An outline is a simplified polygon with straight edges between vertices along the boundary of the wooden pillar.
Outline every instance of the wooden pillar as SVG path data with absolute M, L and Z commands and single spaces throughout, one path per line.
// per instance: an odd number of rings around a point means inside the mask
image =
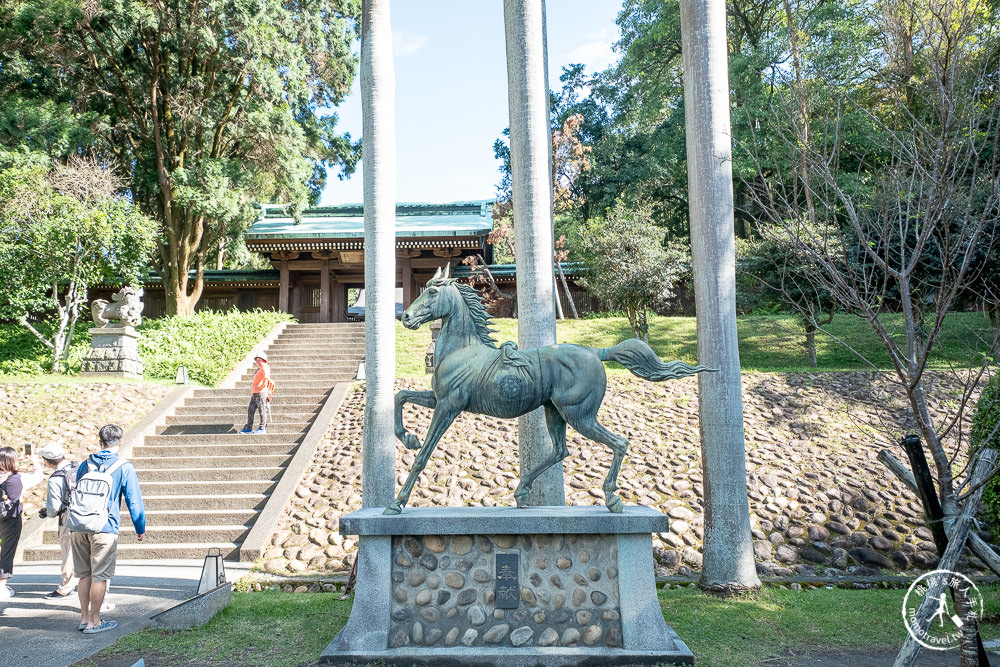
M 289 269 L 287 260 L 282 260 L 279 264 L 280 277 L 279 286 L 279 296 L 278 307 L 280 311 L 288 313 L 289 312 Z
M 332 281 L 332 300 L 331 298 L 333 312 L 331 322 L 342 322 L 346 321 L 344 314 L 346 307 L 346 287 L 335 276 Z
M 414 285 L 413 274 L 410 255 L 405 254 L 399 259 L 401 274 L 401 279 L 403 291 L 403 305 L 404 309 L 408 308 L 412 303 L 414 299 Z
M 331 322 L 330 313 L 330 252 L 315 254 L 321 258 L 320 292 L 321 290 L 319 321 L 323 323 Z

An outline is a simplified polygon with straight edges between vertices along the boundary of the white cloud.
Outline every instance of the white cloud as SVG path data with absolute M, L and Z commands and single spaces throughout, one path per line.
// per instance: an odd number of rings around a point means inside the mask
M 403 57 L 412 55 L 420 49 L 426 42 L 426 36 L 420 35 L 408 35 L 396 30 L 392 30 L 392 42 L 394 55 Z
M 585 63 L 587 72 L 603 70 L 613 63 L 616 59 L 613 49 L 613 45 L 619 38 L 618 26 L 614 25 L 603 27 L 600 31 L 586 35 L 587 41 L 579 45 L 566 54 L 563 60 L 567 63 Z

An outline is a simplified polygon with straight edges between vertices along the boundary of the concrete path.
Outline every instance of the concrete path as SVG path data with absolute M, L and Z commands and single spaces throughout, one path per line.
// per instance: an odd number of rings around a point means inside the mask
M 89 636 L 79 632 L 79 605 L 75 595 L 72 600 L 56 602 L 44 600 L 43 596 L 55 589 L 59 578 L 59 565 L 55 563 L 26 563 L 17 565 L 10 581 L 16 596 L 0 602 L 0 667 L 65 667 L 81 660 L 112 644 L 118 639 L 148 626 L 152 615 L 194 595 L 200 577 L 203 561 L 189 560 L 169 561 L 119 561 L 110 591 L 110 601 L 117 605 L 114 610 L 103 614 L 104 619 L 118 621 L 117 629 Z M 226 562 L 227 581 L 234 582 L 246 573 L 251 564 Z

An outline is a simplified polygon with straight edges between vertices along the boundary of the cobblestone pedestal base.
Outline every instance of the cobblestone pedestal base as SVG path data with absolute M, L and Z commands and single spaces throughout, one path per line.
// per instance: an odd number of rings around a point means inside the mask
M 340 518 L 340 533 L 359 535 L 358 576 L 354 603 L 348 623 L 326 649 L 319 662 L 334 665 L 374 663 L 392 665 L 531 665 L 694 664 L 690 650 L 663 620 L 655 590 L 651 534 L 667 532 L 668 517 L 648 507 L 629 507 L 616 516 L 603 507 L 536 507 L 528 508 L 408 508 L 397 516 L 383 516 L 381 508 L 361 510 Z
M 143 378 L 143 365 L 139 355 L 137 342 L 140 335 L 132 326 L 120 326 L 118 327 L 102 327 L 88 329 L 92 339 L 91 348 L 83 358 L 81 368 L 81 374 L 96 374 L 132 378 Z

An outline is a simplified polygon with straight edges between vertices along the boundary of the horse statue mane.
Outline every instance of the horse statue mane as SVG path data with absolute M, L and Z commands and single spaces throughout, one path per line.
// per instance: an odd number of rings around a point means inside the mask
M 483 303 L 480 295 L 472 286 L 458 282 L 458 279 L 450 277 L 447 272 L 443 275 L 437 275 L 427 282 L 427 287 L 454 285 L 458 290 L 465 304 L 469 311 L 476 328 L 476 332 L 480 340 L 484 345 L 494 348 L 498 347 L 497 340 L 492 335 L 498 331 L 492 328 L 492 320 Z
M 126 286 L 113 294 L 111 303 L 102 299 L 98 299 L 92 302 L 91 308 L 93 321 L 99 327 L 105 327 L 110 326 L 112 320 L 119 320 L 122 326 L 128 326 L 137 327 L 141 322 L 141 315 L 144 305 L 140 300 L 144 292 L 142 288 L 135 288 Z

